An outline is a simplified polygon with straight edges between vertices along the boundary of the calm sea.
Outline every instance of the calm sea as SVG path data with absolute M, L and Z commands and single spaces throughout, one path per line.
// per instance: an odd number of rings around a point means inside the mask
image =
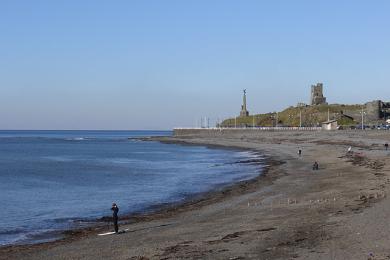
M 131 137 L 160 136 L 173 134 L 169 131 L 0 131 L 0 196 L 1 200 L 0 221 L 0 245 L 40 242 L 55 238 L 47 235 L 77 226 L 111 214 L 110 207 L 114 200 L 120 206 L 120 214 L 142 212 L 156 204 L 179 202 L 194 194 L 207 191 L 231 183 L 255 177 L 261 172 L 261 165 L 248 163 L 238 163 L 260 155 L 248 152 L 229 150 L 211 149 L 200 146 L 185 146 L 127 139 Z

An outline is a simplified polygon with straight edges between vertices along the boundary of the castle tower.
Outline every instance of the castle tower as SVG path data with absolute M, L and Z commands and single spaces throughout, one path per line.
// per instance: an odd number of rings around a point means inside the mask
M 243 103 L 241 107 L 240 116 L 241 117 L 249 116 L 249 111 L 247 111 L 246 104 L 246 89 L 244 89 L 243 92 L 244 93 L 243 98 Z
M 316 85 L 312 85 L 311 88 L 311 105 L 315 105 L 328 104 L 326 103 L 326 99 L 323 95 L 323 84 L 321 83 L 317 83 Z

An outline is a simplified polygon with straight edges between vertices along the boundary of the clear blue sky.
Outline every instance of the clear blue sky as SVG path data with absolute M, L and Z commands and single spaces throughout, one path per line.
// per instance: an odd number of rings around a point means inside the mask
M 1 0 L 0 5 L 0 129 L 169 129 L 176 126 L 193 126 L 202 115 L 214 119 L 238 115 L 240 108 L 243 88 L 247 89 L 249 111 L 259 113 L 275 111 L 300 102 L 309 102 L 310 84 L 323 81 L 325 95 L 330 103 L 360 103 L 375 99 L 390 100 L 390 1 L 329 0 L 325 1 L 276 0 L 262 1 L 195 0 L 191 1 L 149 0 L 129 1 L 77 1 Z

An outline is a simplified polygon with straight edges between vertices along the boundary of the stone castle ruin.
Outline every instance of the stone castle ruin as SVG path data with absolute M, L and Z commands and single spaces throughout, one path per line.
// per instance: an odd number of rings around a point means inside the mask
M 350 118 L 359 122 L 361 121 L 362 112 L 364 113 L 364 117 L 367 122 L 372 122 L 379 121 L 385 119 L 389 119 L 390 115 L 390 102 L 384 102 L 380 100 L 375 100 L 366 103 L 361 106 L 362 110 L 348 110 L 340 111 L 342 115 Z M 327 104 L 326 99 L 323 95 L 323 83 L 318 83 L 311 86 L 311 105 L 316 105 Z
M 373 100 L 375 101 L 368 102 L 363 105 L 363 109 L 365 120 L 367 120 L 367 122 L 371 122 L 384 119 L 388 119 L 390 115 L 390 102 L 384 102 L 380 100 Z M 360 119 L 361 115 L 361 112 L 356 111 L 352 112 L 348 111 L 345 111 L 345 113 L 352 116 L 357 119 Z
M 315 105 L 328 104 L 326 103 L 326 99 L 323 95 L 323 84 L 321 83 L 317 83 L 316 85 L 312 85 L 311 88 L 311 105 Z

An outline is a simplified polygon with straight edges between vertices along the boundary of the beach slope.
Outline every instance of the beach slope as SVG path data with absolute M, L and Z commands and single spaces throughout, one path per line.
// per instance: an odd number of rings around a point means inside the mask
M 62 241 L 37 245 L 5 247 L 0 249 L 0 259 L 181 259 L 389 259 L 390 226 L 387 219 L 390 214 L 390 201 L 386 196 L 389 189 L 389 166 L 386 162 L 390 157 L 388 152 L 384 150 L 383 144 L 390 141 L 390 134 L 378 131 L 368 132 L 364 131 L 338 132 L 266 132 L 248 137 L 245 133 L 230 135 L 208 136 L 165 137 L 152 139 L 168 143 L 197 144 L 255 150 L 266 156 L 267 167 L 263 175 L 251 181 L 242 182 L 221 191 L 217 191 L 173 209 L 166 210 L 121 227 L 130 230 L 123 234 L 104 236 L 96 236 L 103 230 L 90 231 L 81 236 L 74 236 Z M 319 165 L 319 170 L 312 170 L 312 166 L 316 160 Z M 297 150 L 302 148 L 302 156 L 298 155 Z M 346 153 L 351 145 L 352 153 Z

